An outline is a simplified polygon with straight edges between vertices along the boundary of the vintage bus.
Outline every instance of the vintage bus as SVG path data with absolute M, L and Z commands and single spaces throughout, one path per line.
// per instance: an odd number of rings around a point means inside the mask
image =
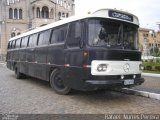
M 100 9 L 93 13 L 86 16 L 80 17 L 71 17 L 30 31 L 10 39 L 8 44 L 7 59 L 7 67 L 10 69 L 15 71 L 15 75 L 17 79 L 24 78 L 25 76 L 29 76 L 43 80 L 49 81 L 52 88 L 59 94 L 68 94 L 71 89 L 81 90 L 86 91 L 91 90 L 111 88 L 122 87 L 129 87 L 142 84 L 144 80 L 141 76 L 142 71 L 143 67 L 141 60 L 141 53 L 138 48 L 138 33 L 139 21 L 137 17 L 127 12 L 120 11 L 115 9 Z

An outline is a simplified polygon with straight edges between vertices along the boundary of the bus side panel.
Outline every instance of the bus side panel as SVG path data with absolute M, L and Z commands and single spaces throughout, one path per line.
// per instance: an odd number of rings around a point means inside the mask
M 10 58 L 11 62 L 10 60 L 11 66 L 11 70 L 14 70 L 15 63 L 14 59 L 15 61 L 14 57 L 15 55 L 15 51 L 13 49 L 11 52 L 11 60 Z
M 84 63 L 85 65 L 84 61 L 85 63 L 83 56 L 83 50 L 77 47 L 78 48 L 66 49 L 65 52 L 65 64 L 67 64 L 70 66 L 65 68 L 65 72 L 64 83 L 68 86 L 74 89 L 80 90 L 84 90 L 86 89 L 84 85 L 84 81 L 83 81 L 85 77 L 86 76 L 84 72 L 85 72 L 84 68 L 83 67 Z
M 26 49 L 26 68 L 27 66 L 26 70 L 28 71 L 26 71 L 27 75 L 34 77 L 36 76 L 34 76 L 35 70 L 35 48 L 28 48 L 30 49 Z
M 48 46 L 48 49 L 47 62 L 48 63 L 46 72 L 47 76 L 47 80 L 49 81 L 50 73 L 52 70 L 57 69 L 61 70 L 62 74 L 62 77 L 64 77 L 63 73 L 64 71 L 63 72 L 64 66 L 64 43 L 60 44 L 55 44 Z
M 27 74 L 27 66 L 26 63 L 27 65 L 26 60 L 26 50 L 25 49 L 21 49 L 19 52 L 20 64 L 20 72 L 24 74 Z
M 15 64 L 15 51 L 13 49 L 11 52 L 11 70 L 14 70 Z
M 35 62 L 36 60 L 37 64 L 35 64 L 35 77 L 43 80 L 46 80 L 46 67 L 47 63 L 45 62 L 47 62 L 47 58 L 48 46 L 42 46 L 44 47 L 39 47 L 35 48 Z
M 14 55 L 14 60 L 15 62 L 19 62 L 19 49 L 15 49 L 14 52 L 15 52 Z
M 11 55 L 12 53 L 9 49 L 7 52 L 6 63 L 7 61 L 7 68 L 11 69 Z

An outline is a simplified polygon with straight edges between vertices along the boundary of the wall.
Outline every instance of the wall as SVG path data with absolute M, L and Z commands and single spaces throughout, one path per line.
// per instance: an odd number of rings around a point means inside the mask
M 57 5 L 56 2 L 60 0 L 20 0 L 16 2 L 8 4 L 8 2 L 11 0 L 1 0 L 0 3 L 0 43 L 0 61 L 4 61 L 6 56 L 8 40 L 11 38 L 11 33 L 13 33 L 13 32 L 17 35 L 18 33 L 22 33 L 28 31 L 30 27 L 34 28 L 42 26 L 42 25 L 51 23 L 59 20 L 59 12 L 64 13 L 69 13 L 69 16 L 74 15 L 74 8 L 73 6 L 73 9 L 67 9 L 64 7 L 64 3 L 63 5 L 59 3 Z M 40 7 L 42 11 L 42 7 L 44 6 L 46 6 L 50 9 L 49 10 L 50 13 L 52 8 L 54 12 L 54 15 L 50 16 L 48 17 L 50 18 L 37 18 L 36 15 L 36 11 L 33 11 L 33 8 Z M 9 8 L 16 9 L 14 8 L 21 9 L 22 9 L 23 13 L 23 19 L 9 19 Z M 74 6 L 74 1 L 75 0 L 68 0 L 68 5 Z

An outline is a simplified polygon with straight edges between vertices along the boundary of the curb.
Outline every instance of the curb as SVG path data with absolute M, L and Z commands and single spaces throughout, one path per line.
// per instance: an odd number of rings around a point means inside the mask
M 119 90 L 118 91 L 125 93 L 130 94 L 131 94 L 139 96 L 141 96 L 154 99 L 159 100 L 160 100 L 160 94 L 147 92 L 145 91 L 140 91 L 126 88 L 124 88 Z M 116 91 L 117 91 L 117 90 L 116 90 Z
M 160 74 L 147 73 L 142 73 L 142 76 L 155 77 L 160 77 Z
M 6 63 L 0 63 L 1 66 L 6 66 Z

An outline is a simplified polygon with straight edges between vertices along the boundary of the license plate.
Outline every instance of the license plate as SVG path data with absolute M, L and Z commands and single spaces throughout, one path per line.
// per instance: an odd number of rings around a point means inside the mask
M 124 83 L 124 85 L 133 85 L 134 84 L 134 80 L 125 80 Z

